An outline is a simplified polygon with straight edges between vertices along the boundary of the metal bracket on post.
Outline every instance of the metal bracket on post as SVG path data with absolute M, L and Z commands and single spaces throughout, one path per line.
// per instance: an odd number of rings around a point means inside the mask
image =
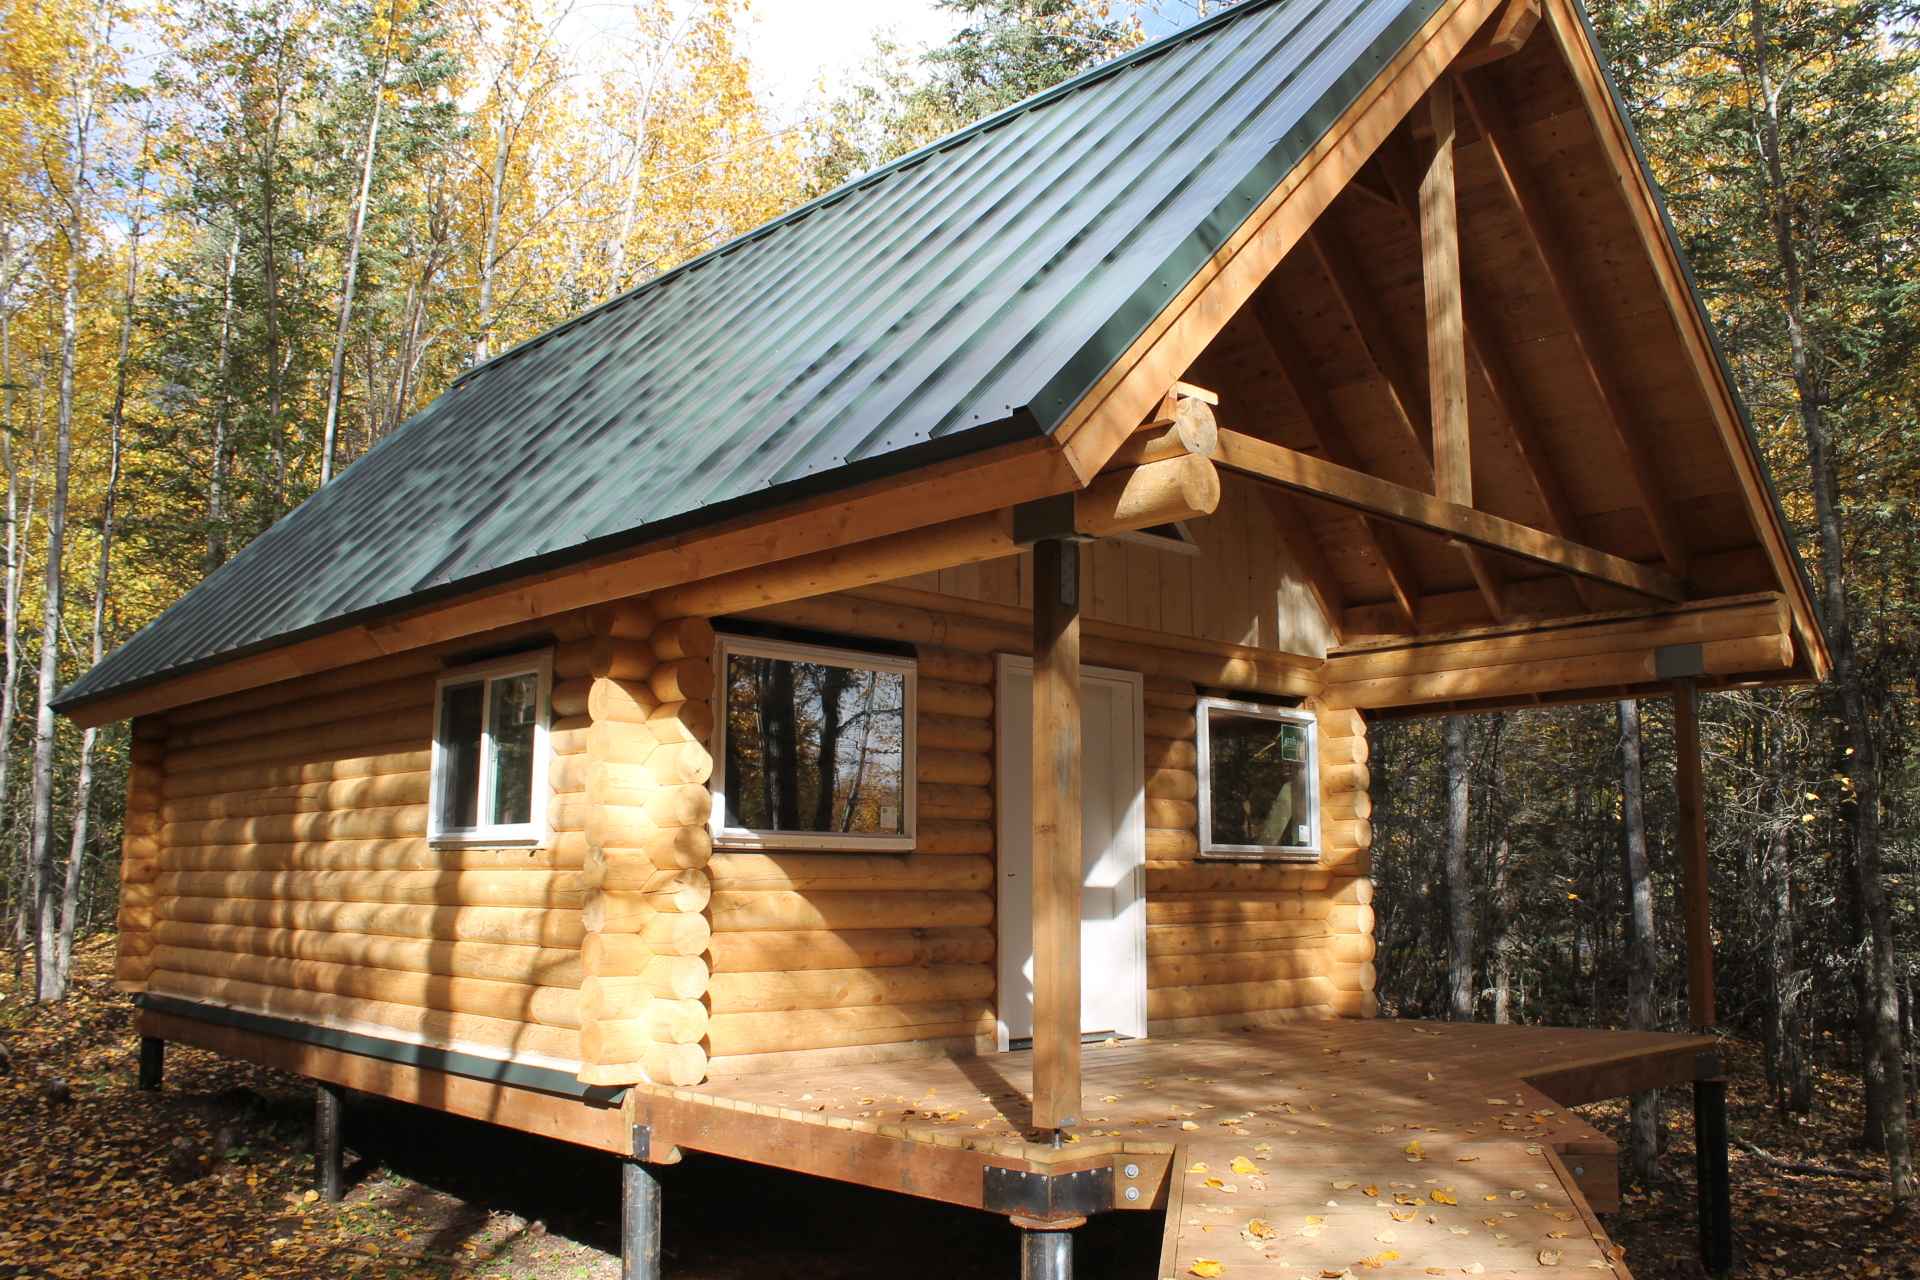
M 1076 531 L 1076 500 L 1075 493 L 1070 492 L 1016 504 L 1013 508 L 1013 541 L 1023 549 L 1029 549 L 1037 542 L 1051 540 L 1085 543 L 1097 540 Z
M 1072 1226 L 1089 1216 L 1114 1208 L 1113 1171 L 1111 1165 L 1061 1174 L 1049 1174 L 992 1166 L 984 1167 L 982 1207 L 991 1212 L 1007 1214 L 1039 1224 L 1071 1221 Z
M 1656 648 L 1654 654 L 1656 679 L 1670 681 L 1676 679 L 1701 677 L 1707 674 L 1704 665 L 1704 649 L 1702 643 L 1693 643 Z
M 1696 1165 L 1701 1265 L 1707 1277 L 1718 1280 L 1730 1274 L 1733 1262 L 1733 1242 L 1726 1079 L 1700 1079 L 1693 1083 Z

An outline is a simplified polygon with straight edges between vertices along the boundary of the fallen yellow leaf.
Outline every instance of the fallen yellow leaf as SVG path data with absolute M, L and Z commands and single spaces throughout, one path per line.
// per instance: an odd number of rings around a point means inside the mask
M 1404 1149 L 1406 1154 L 1415 1157 L 1423 1157 L 1425 1153 L 1423 1143 L 1416 1139 L 1408 1144 Z
M 1567 1232 L 1555 1230 L 1547 1233 L 1548 1238 L 1555 1239 L 1563 1239 L 1567 1237 Z
M 1433 1203 L 1458 1206 L 1459 1202 L 1454 1196 L 1445 1191 L 1436 1190 L 1429 1193 Z
M 1196 1259 L 1189 1269 L 1190 1274 L 1201 1277 L 1211 1278 L 1222 1276 L 1226 1265 L 1218 1261 L 1206 1259 Z
M 1235 1157 L 1230 1163 L 1230 1171 L 1239 1174 L 1253 1174 L 1258 1172 L 1258 1168 L 1249 1160 L 1244 1157 Z
M 1405 1213 L 1390 1210 L 1390 1216 L 1396 1221 L 1408 1221 L 1417 1216 L 1415 1212 L 1410 1211 Z
M 1196 1131 L 1199 1127 L 1196 1122 L 1190 1121 L 1182 1121 L 1180 1125 L 1181 1129 L 1187 1131 Z
M 1210 1167 L 1203 1162 L 1196 1162 L 1189 1167 L 1188 1172 L 1193 1173 L 1206 1173 L 1211 1172 Z
M 1377 1183 L 1370 1183 L 1364 1190 L 1364 1194 L 1370 1197 L 1377 1197 L 1379 1193 L 1379 1189 Z
M 1542 1265 L 1549 1266 L 1556 1265 L 1561 1261 L 1562 1255 L 1561 1251 L 1548 1249 L 1541 1249 L 1538 1255 L 1538 1260 Z
M 1264 1220 L 1259 1218 L 1254 1218 L 1249 1221 L 1246 1228 L 1246 1234 L 1258 1239 L 1272 1239 L 1277 1237 L 1279 1233 Z

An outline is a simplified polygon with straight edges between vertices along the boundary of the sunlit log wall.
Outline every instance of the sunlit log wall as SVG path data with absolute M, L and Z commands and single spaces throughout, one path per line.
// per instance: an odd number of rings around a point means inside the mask
M 586 638 L 581 616 L 544 619 L 537 634 L 477 636 L 193 704 L 138 723 L 131 797 L 142 818 L 131 825 L 124 857 L 121 982 L 153 992 L 412 1041 L 570 1067 L 580 1059 L 582 840 L 576 772 L 557 765 L 549 808 L 561 833 L 540 847 L 431 847 L 425 835 L 435 680 L 447 662 L 506 643 L 552 637 L 561 647 Z
M 990 1048 L 994 1024 L 993 660 L 986 654 L 916 645 L 918 837 L 915 853 L 871 855 L 837 852 L 723 851 L 714 855 L 709 1042 L 716 1074 L 975 1051 Z

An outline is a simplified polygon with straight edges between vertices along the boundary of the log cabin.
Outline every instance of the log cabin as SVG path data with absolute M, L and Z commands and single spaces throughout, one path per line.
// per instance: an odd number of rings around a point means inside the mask
M 1286 1263 L 1535 1272 L 1561 1262 L 1627 1274 L 1592 1210 L 1611 1206 L 1612 1145 L 1564 1107 L 1651 1086 L 1695 1082 L 1705 1152 L 1714 1151 L 1714 1044 L 1697 1036 L 1374 1022 L 1368 728 L 1382 719 L 1629 697 L 1675 697 L 1684 740 L 1696 691 L 1820 680 L 1830 658 L 1780 507 L 1654 183 L 1576 0 L 1250 0 L 926 147 L 483 363 L 63 693 L 59 709 L 82 726 L 132 721 L 116 980 L 138 1002 L 146 1084 L 172 1040 L 294 1070 L 320 1083 L 323 1187 L 337 1195 L 340 1091 L 366 1089 L 626 1156 L 628 1275 L 658 1274 L 659 1169 L 695 1149 L 1002 1211 L 1020 1230 L 1028 1275 L 1068 1275 L 1073 1227 L 1098 1210 L 1161 1208 L 1169 1221 L 1161 1275 L 1210 1274 L 1199 1214 L 1265 1206 L 1245 1242 Z M 1478 1179 L 1529 1179 L 1565 1237 L 1439 1235 L 1380 1252 L 1371 1217 L 1285 1233 L 1330 1168 L 1404 1172 L 1444 1143 L 1475 1145 Z M 1697 745 L 1680 769 L 1693 1024 L 1714 1024 Z M 1306 1101 L 1321 1071 L 1382 1107 Z M 1703 1214 L 1724 1219 L 1724 1136 L 1718 1175 L 1703 1163 Z

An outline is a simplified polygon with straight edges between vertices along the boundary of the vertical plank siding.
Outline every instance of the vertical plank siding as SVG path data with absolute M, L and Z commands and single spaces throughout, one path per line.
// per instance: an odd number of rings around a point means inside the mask
M 987 654 L 917 645 L 917 851 L 909 855 L 798 851 L 721 851 L 713 860 L 711 1022 L 708 1035 L 716 1074 L 990 1050 L 994 1023 L 994 664 Z

